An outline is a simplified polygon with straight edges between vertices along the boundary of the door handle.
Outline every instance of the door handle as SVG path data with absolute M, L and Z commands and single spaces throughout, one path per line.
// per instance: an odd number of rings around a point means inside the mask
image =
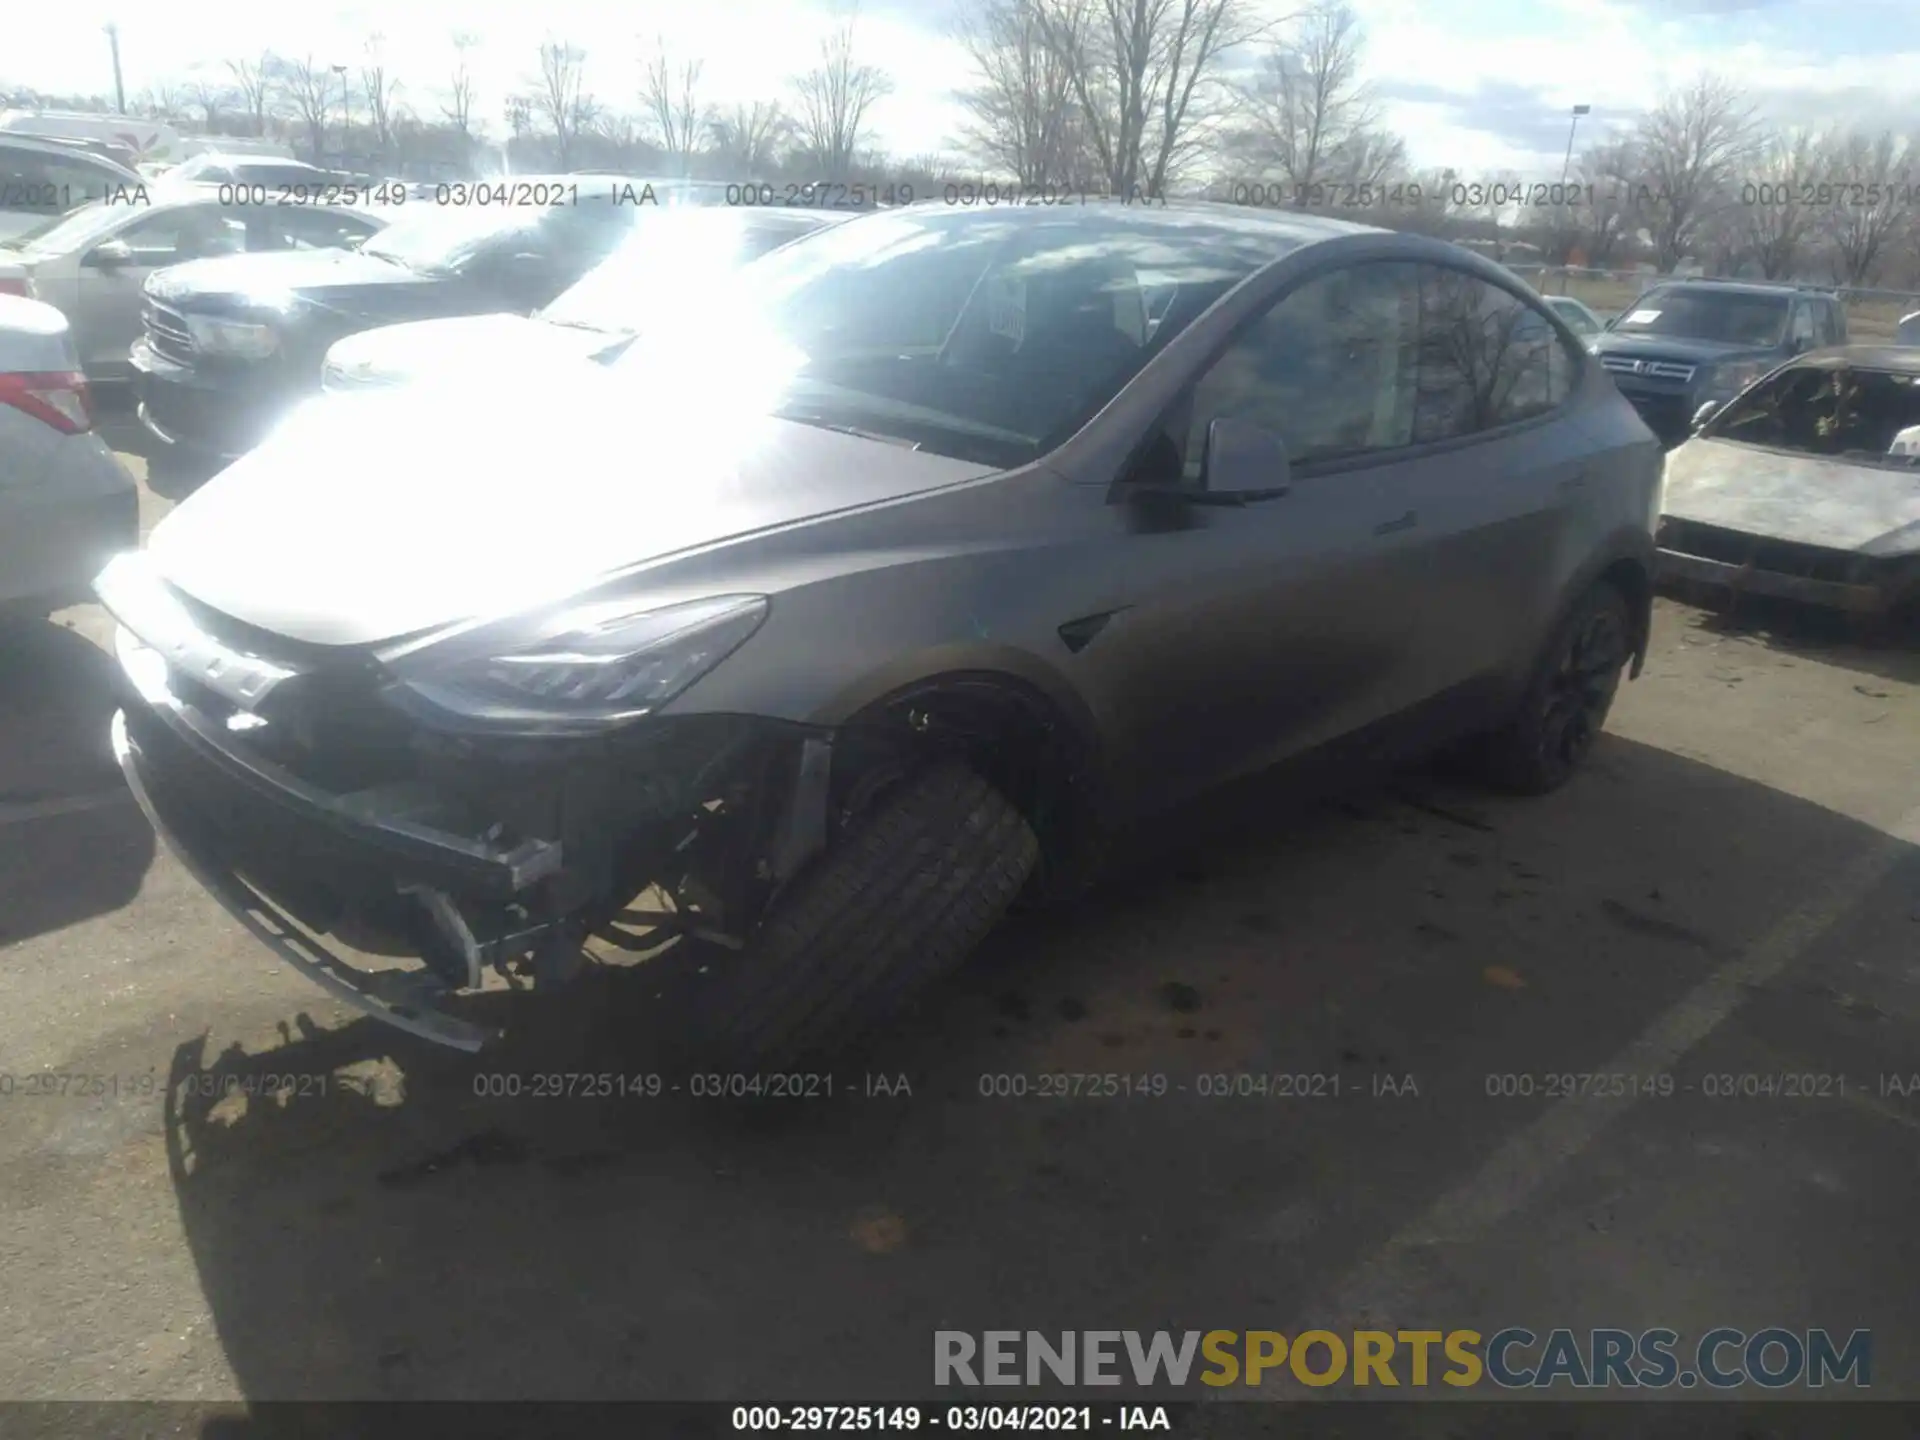
M 1410 510 L 1399 518 L 1376 525 L 1373 530 L 1374 536 L 1384 536 L 1414 528 L 1417 524 L 1417 513 Z

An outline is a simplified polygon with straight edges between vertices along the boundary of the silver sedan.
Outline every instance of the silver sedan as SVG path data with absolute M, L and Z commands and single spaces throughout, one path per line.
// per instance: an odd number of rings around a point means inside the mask
M 0 293 L 10 289 L 55 306 L 68 317 L 83 369 L 95 380 L 120 380 L 130 377 L 129 350 L 141 334 L 142 285 L 154 271 L 196 259 L 251 251 L 354 246 L 385 226 L 386 217 L 378 212 L 349 205 L 277 204 L 273 188 L 205 185 L 147 192 L 140 201 L 99 200 L 55 218 L 0 245 Z M 264 203 L 237 203 L 237 199 L 256 199 Z
M 110 555 L 138 542 L 138 504 L 135 483 L 93 428 L 92 401 L 65 318 L 48 304 L 12 296 L 0 296 L 0 613 L 38 615 L 90 597 L 88 585 Z

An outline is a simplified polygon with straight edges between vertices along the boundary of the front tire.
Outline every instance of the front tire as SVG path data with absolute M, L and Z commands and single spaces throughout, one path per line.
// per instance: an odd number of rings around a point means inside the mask
M 1633 648 L 1631 613 L 1626 598 L 1615 585 L 1602 581 L 1587 591 L 1555 630 L 1545 646 L 1526 691 L 1510 721 L 1483 741 L 1481 756 L 1486 777 L 1501 788 L 1522 794 L 1542 795 L 1562 786 L 1587 758 L 1603 727 Z
M 887 788 L 773 906 L 754 943 L 739 954 L 715 957 L 700 1003 L 710 1018 L 701 1028 L 713 1041 L 700 1047 L 729 1069 L 766 1073 L 845 1048 L 867 1035 L 915 993 L 959 965 L 1006 913 L 1037 864 L 1040 846 L 1026 820 L 1000 793 L 964 764 L 945 760 Z

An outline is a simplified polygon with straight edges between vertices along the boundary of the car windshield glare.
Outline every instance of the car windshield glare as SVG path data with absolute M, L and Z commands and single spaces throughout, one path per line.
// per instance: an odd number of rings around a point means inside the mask
M 1022 463 L 1057 445 L 1112 399 L 1156 351 L 1227 290 L 1299 243 L 1273 226 L 1212 217 L 1145 216 L 1116 206 L 1005 217 L 952 209 L 901 211 L 859 218 L 757 260 L 719 294 L 678 293 L 614 367 L 654 393 L 671 392 L 677 413 L 772 414 L 909 441 L 931 451 L 1003 465 Z
M 759 235 L 742 211 L 689 206 L 636 209 L 630 234 L 609 257 L 540 312 L 540 319 L 621 334 L 637 331 L 674 296 L 710 291 L 753 255 L 800 233 L 797 229 Z
M 1783 339 L 1790 311 L 1787 297 L 1730 291 L 1663 289 L 1645 295 L 1621 317 L 1614 328 L 1621 334 L 1665 336 L 1755 347 L 1774 347 Z
M 517 231 L 533 235 L 549 212 L 544 208 L 511 205 L 498 207 L 427 207 L 403 215 L 361 247 L 362 252 L 425 274 L 453 272 L 498 238 Z

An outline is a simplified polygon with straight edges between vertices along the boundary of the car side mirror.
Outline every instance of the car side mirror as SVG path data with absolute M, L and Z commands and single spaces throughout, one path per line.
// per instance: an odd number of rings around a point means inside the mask
M 1284 441 L 1268 429 L 1237 417 L 1221 416 L 1210 421 L 1201 473 L 1201 485 L 1208 493 L 1235 494 L 1249 497 L 1268 491 L 1284 492 L 1290 484 L 1290 462 Z
M 94 247 L 87 255 L 83 263 L 90 268 L 111 271 L 131 264 L 135 258 L 131 248 L 125 241 L 116 238 L 107 240 Z
M 1723 402 L 1709 401 L 1704 403 L 1697 409 L 1692 418 L 1691 429 L 1697 432 L 1712 420 L 1720 411 L 1723 407 Z

